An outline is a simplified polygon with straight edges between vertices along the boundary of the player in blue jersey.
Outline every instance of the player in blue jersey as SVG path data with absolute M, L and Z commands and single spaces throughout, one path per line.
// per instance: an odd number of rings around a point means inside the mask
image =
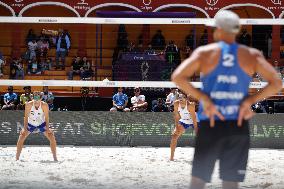
M 223 181 L 223 188 L 229 189 L 234 189 L 238 188 L 238 182 L 243 182 L 245 176 L 248 157 L 249 145 L 249 129 L 248 120 L 254 115 L 250 106 L 264 98 L 277 92 L 281 89 L 282 83 L 275 70 L 265 59 L 260 51 L 236 43 L 236 36 L 240 30 L 240 21 L 238 15 L 230 11 L 221 11 L 216 14 L 213 25 L 214 29 L 214 39 L 216 42 L 196 49 L 189 58 L 184 61 L 174 72 L 171 79 L 178 85 L 180 89 L 200 100 L 200 107 L 199 111 L 200 127 L 196 139 L 196 144 L 192 168 L 192 177 L 190 187 L 192 189 L 201 189 L 205 187 L 205 183 L 210 181 L 216 160 L 219 159 L 220 167 L 220 177 Z M 254 73 L 260 74 L 269 84 L 256 94 L 249 96 L 248 92 L 249 84 Z M 203 84 L 201 90 L 196 89 L 188 82 L 188 78 L 192 76 L 196 72 L 201 72 L 201 81 Z

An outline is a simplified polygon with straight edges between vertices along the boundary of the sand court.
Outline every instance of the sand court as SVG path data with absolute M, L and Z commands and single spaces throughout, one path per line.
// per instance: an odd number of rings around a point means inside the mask
M 142 189 L 159 189 L 157 188 L 171 189 L 188 188 L 191 174 L 191 166 L 194 149 L 189 147 L 177 148 L 175 156 L 177 160 L 173 162 L 168 161 L 170 148 L 153 148 L 147 147 L 143 148 L 107 147 L 86 147 L 58 146 L 58 156 L 59 162 L 53 162 L 51 153 L 48 146 L 27 146 L 23 149 L 20 161 L 15 161 L 15 156 L 16 148 L 13 146 L 1 146 L 0 151 L 0 189 L 23 189 L 25 188 L 36 189 L 40 188 L 45 189 L 85 189 L 94 188 L 103 189 L 107 188 Z M 246 182 L 241 184 L 241 188 L 278 189 L 284 188 L 284 150 L 252 149 L 250 151 L 248 169 Z M 221 184 L 218 174 L 218 165 L 216 165 L 212 179 L 212 183 L 207 185 L 207 188 L 212 189 L 221 188 Z

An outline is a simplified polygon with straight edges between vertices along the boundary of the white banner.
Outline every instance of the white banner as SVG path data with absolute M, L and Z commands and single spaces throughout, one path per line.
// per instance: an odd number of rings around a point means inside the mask
M 20 17 L 2 16 L 0 19 L 0 23 L 63 23 L 86 24 L 187 24 L 206 25 L 214 22 L 214 19 L 200 18 L 143 18 L 107 18 L 85 17 L 81 17 L 83 18 L 77 17 Z M 244 25 L 284 25 L 284 19 L 241 19 L 241 24 Z
M 96 81 L 66 80 L 0 80 L 0 86 L 59 86 L 80 87 L 137 87 L 137 86 L 141 87 L 145 87 L 162 88 L 172 88 L 177 87 L 173 82 L 167 81 L 110 81 L 106 79 L 107 80 L 101 81 Z M 249 87 L 252 88 L 262 88 L 266 86 L 268 84 L 265 82 L 251 82 Z M 191 82 L 191 83 L 194 87 L 199 88 L 202 86 L 202 82 Z M 284 87 L 284 82 L 283 84 L 283 89 Z

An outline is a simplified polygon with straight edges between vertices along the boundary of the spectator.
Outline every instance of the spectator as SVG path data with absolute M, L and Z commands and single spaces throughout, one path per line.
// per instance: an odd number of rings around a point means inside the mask
M 88 60 L 86 56 L 84 58 L 83 56 L 82 63 L 83 70 L 82 73 L 82 78 L 83 80 L 87 78 L 91 78 L 93 76 L 93 72 L 90 61 Z
M 134 95 L 131 99 L 132 108 L 131 106 L 130 109 L 130 110 L 134 112 L 145 112 L 147 109 L 148 104 L 145 100 L 145 96 L 140 94 L 141 91 L 139 87 L 135 87 L 134 90 L 135 97 Z
M 70 49 L 71 47 L 71 39 L 72 41 L 71 36 L 68 30 L 66 29 L 65 28 L 63 32 L 68 36 L 70 43 Z
M 33 59 L 31 58 L 36 57 L 37 43 L 35 39 L 34 39 L 28 43 L 29 57 L 29 59 Z
M 62 109 L 62 111 L 68 111 L 68 106 L 66 104 Z
M 283 66 L 279 66 L 279 63 L 276 59 L 274 62 L 274 67 L 276 70 L 280 78 L 283 79 L 284 77 L 284 67 Z
M 47 69 L 45 69 L 46 67 L 45 68 L 46 63 L 46 59 L 42 57 L 41 56 L 38 60 L 38 71 L 42 73 Z
M 188 58 L 195 47 L 195 39 L 194 30 L 190 30 L 192 31 L 186 36 L 185 41 L 185 46 L 186 54 L 188 55 L 186 55 Z
M 195 34 L 194 36 L 194 30 L 191 30 L 189 34 L 186 36 L 185 41 L 186 46 L 190 48 L 192 51 L 194 49 L 195 41 L 195 36 L 194 38 Z
M 199 41 L 199 46 L 202 46 L 208 44 L 208 34 L 207 29 L 204 29 L 203 33 Z
M 115 63 L 119 58 L 121 52 L 126 52 L 127 50 L 128 44 L 128 40 L 127 35 L 128 37 L 125 27 L 125 25 L 121 24 L 120 23 L 118 30 L 117 43 L 115 48 L 114 49 L 112 57 L 113 61 L 112 62 L 113 66 Z
M 141 45 L 142 45 L 143 48 L 143 40 L 144 42 L 143 37 L 143 33 L 141 33 L 138 37 L 138 46 Z
M 168 112 L 168 109 L 163 100 L 164 99 L 159 98 L 158 99 L 157 101 L 153 103 L 153 110 L 151 111 L 156 112 Z
M 14 57 L 12 60 L 12 62 L 10 64 L 10 79 L 15 79 L 16 77 L 16 71 L 18 67 L 17 66 L 20 59 Z
M 15 62 L 15 70 L 16 72 L 15 79 L 22 79 L 23 81 L 24 77 L 24 66 L 21 58 L 19 58 L 18 61 Z
M 59 34 L 57 33 L 58 34 L 54 34 L 58 31 L 50 30 L 42 29 L 41 32 L 41 36 L 43 39 L 44 40 L 48 41 L 49 42 L 50 37 L 52 36 L 56 36 Z M 54 31 L 54 33 L 52 32 Z
M 257 73 L 253 74 L 253 78 L 252 76 L 254 82 L 262 82 L 263 80 L 263 78 Z
M 155 55 L 156 53 L 154 49 L 153 50 L 152 46 L 150 42 L 148 45 L 148 47 L 145 51 L 146 54 L 151 55 Z
M 271 58 L 272 54 L 272 34 L 273 33 L 269 32 L 266 37 L 267 39 L 266 38 L 268 47 L 267 50 L 267 54 L 268 58 Z
M 51 70 L 52 66 L 52 60 L 53 59 L 49 58 L 40 57 L 39 59 L 40 61 L 38 65 L 39 65 L 39 69 L 38 71 L 42 73 L 47 70 Z
M 67 55 L 70 48 L 71 43 L 69 38 L 66 32 L 62 32 L 64 31 L 61 28 L 59 31 L 59 35 L 56 40 L 56 69 L 59 69 L 59 56 L 61 59 L 62 64 L 60 65 L 62 70 L 66 69 L 65 68 L 65 58 Z
M 143 47 L 143 45 L 142 44 L 138 45 L 138 47 L 134 44 L 136 43 L 131 42 L 128 46 L 127 48 L 127 52 L 136 53 L 140 52 L 144 52 Z
M 156 34 L 153 37 L 151 42 L 152 46 L 155 50 L 162 50 L 164 49 L 166 44 L 165 42 L 165 38 L 162 34 L 162 31 L 161 30 L 157 30 Z
M 125 26 L 124 24 L 120 24 L 118 30 L 117 46 L 117 49 L 118 51 L 121 50 L 125 51 L 127 49 L 128 45 L 128 35 L 126 31 Z
M 30 75 L 32 71 L 32 60 L 28 60 L 27 63 L 27 74 Z
M 138 44 L 137 48 L 136 48 L 135 52 L 142 53 L 144 52 L 143 44 Z
M 42 29 L 41 34 L 48 43 L 49 45 L 49 47 L 55 47 L 56 49 L 56 40 L 59 32 L 55 30 L 52 30 Z
M 165 58 L 167 62 L 173 65 L 173 67 L 174 67 L 180 63 L 179 54 L 179 50 L 177 46 L 178 45 L 175 45 L 174 41 L 169 41 L 169 45 L 166 46 L 165 53 Z
M 131 42 L 127 47 L 127 52 L 134 52 L 132 53 L 136 52 L 137 49 L 136 48 L 135 43 Z
M 251 36 L 247 31 L 246 29 L 243 29 L 240 35 L 238 41 L 240 41 L 238 42 L 247 46 L 251 46 Z
M 41 74 L 40 67 L 40 66 L 35 56 L 34 58 L 33 56 L 32 60 L 28 61 L 28 74 Z
M 27 36 L 26 37 L 26 44 L 27 44 L 32 41 L 37 39 L 37 37 L 34 33 L 34 30 L 32 29 L 31 28 L 28 32 Z
M 44 65 L 46 71 L 47 70 L 51 70 L 53 63 L 52 58 L 47 58 Z
M 265 110 L 265 106 L 263 102 L 257 102 L 256 104 L 252 105 L 252 110 L 256 113 L 267 113 L 266 108 Z
M 17 107 L 18 110 L 24 110 L 25 108 L 25 103 L 30 101 L 32 100 L 31 87 L 29 86 L 25 86 L 23 89 L 25 90 L 25 94 L 24 92 L 20 97 L 20 102 Z
M 44 86 L 43 88 L 42 97 L 42 101 L 46 102 L 48 104 L 50 112 L 51 111 L 54 109 L 54 96 L 52 92 L 50 90 L 49 92 L 48 86 Z
M 174 108 L 174 103 L 177 99 L 178 95 L 178 89 L 174 88 L 171 88 L 171 91 L 169 95 L 167 95 L 166 101 L 165 103 L 168 108 L 169 111 L 172 112 L 173 112 Z
M 49 45 L 48 41 L 43 38 L 45 37 L 41 37 L 39 41 L 37 43 L 38 53 L 38 57 L 41 57 L 46 58 L 47 56 L 48 51 L 49 49 Z
M 17 94 L 13 92 L 13 86 L 9 86 L 8 89 L 8 94 L 7 92 L 4 96 L 4 107 L 3 105 L 2 110 L 14 110 L 16 107 L 17 98 Z
M 118 112 L 116 111 L 124 112 L 128 112 L 130 111 L 129 108 L 126 107 L 128 103 L 128 99 L 127 95 L 123 93 L 123 89 L 124 88 L 120 87 L 119 86 L 118 91 L 113 97 L 113 106 L 110 110 L 110 112 Z
M 1 52 L 0 53 L 0 77 L 4 76 L 3 75 L 3 68 L 5 64 L 5 60 Z
M 68 78 L 69 80 L 73 80 L 73 76 L 76 75 L 80 75 L 81 80 L 82 79 L 83 67 L 82 61 L 80 57 L 78 55 L 72 63 L 71 69 L 68 74 Z
M 37 49 L 41 50 L 40 49 L 43 43 L 44 39 L 43 35 L 42 37 L 41 35 L 37 41 Z

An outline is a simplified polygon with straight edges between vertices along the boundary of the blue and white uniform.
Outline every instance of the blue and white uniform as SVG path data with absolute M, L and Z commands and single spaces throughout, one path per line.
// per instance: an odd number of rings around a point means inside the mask
M 238 120 L 239 108 L 241 103 L 248 95 L 248 86 L 252 79 L 238 64 L 238 43 L 228 44 L 222 41 L 218 43 L 221 49 L 221 57 L 218 64 L 214 70 L 210 73 L 201 77 L 201 80 L 203 84 L 201 91 L 208 95 L 211 99 L 220 113 L 225 117 L 225 120 Z M 210 120 L 207 116 L 201 113 L 204 111 L 203 106 L 201 100 L 201 103 L 198 114 L 201 121 Z M 220 119 L 215 115 L 216 120 Z
M 40 102 L 38 109 L 35 108 L 34 101 L 30 111 L 28 118 L 28 131 L 32 132 L 36 131 L 37 132 L 42 132 L 42 133 L 46 131 L 46 125 L 44 112 L 42 108 L 42 102 Z
M 181 107 L 181 103 L 179 101 L 179 104 L 178 111 L 181 118 L 180 117 L 179 124 L 181 125 L 186 129 L 190 127 L 194 128 L 193 122 L 190 112 L 188 110 L 188 102 L 186 102 L 186 104 L 184 108 Z

